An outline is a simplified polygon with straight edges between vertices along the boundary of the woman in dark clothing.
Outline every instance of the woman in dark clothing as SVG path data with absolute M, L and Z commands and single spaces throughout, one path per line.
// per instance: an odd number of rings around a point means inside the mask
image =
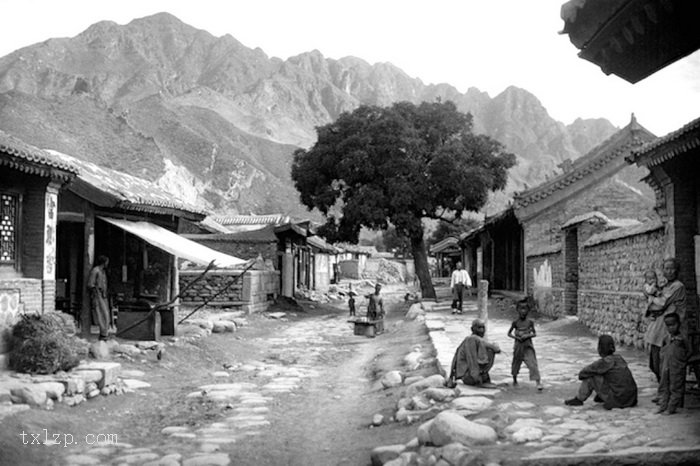
M 577 396 L 565 401 L 565 405 L 580 406 L 595 390 L 596 394 L 595 401 L 604 403 L 605 409 L 634 407 L 637 403 L 637 386 L 632 374 L 624 358 L 615 353 L 614 339 L 609 335 L 600 335 L 598 343 L 598 352 L 601 358 L 581 370 L 578 376 L 581 382 Z

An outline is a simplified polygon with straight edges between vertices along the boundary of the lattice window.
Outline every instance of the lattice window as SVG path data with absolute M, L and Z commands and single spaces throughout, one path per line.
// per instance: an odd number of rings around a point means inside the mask
M 0 265 L 4 265 L 15 264 L 17 257 L 17 229 L 19 200 L 17 195 L 6 193 L 0 193 Z

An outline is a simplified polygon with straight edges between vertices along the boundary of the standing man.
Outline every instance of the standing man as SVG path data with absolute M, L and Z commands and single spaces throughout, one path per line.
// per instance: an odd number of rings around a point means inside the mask
M 456 350 L 451 366 L 450 376 L 448 380 L 448 386 L 454 386 L 455 381 L 461 379 L 465 385 L 476 385 L 488 388 L 494 387 L 490 379 L 489 372 L 494 363 L 495 354 L 502 352 L 496 343 L 491 343 L 484 339 L 485 331 L 485 323 L 479 319 L 475 319 L 472 324 L 471 328 L 472 334 L 466 337 Z
M 109 263 L 109 259 L 105 256 L 101 254 L 97 259 L 89 274 L 87 286 L 89 292 L 92 317 L 96 320 L 99 327 L 99 340 L 107 340 L 109 328 L 111 322 L 107 288 L 107 278 L 106 269 Z
M 463 269 L 462 263 L 461 261 L 456 263 L 456 268 L 453 272 L 451 278 L 451 288 L 453 295 L 453 307 L 452 314 L 459 313 L 457 314 L 462 314 L 463 310 L 463 295 L 465 287 L 471 287 L 472 285 L 471 279 L 467 271 Z

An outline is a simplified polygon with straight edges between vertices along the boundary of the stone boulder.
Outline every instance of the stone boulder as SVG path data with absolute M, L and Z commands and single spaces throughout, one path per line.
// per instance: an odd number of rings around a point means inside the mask
M 512 434 L 512 438 L 514 442 L 519 444 L 534 441 L 540 440 L 543 436 L 543 431 L 536 427 L 528 426 L 530 427 L 524 427 Z
M 440 412 L 433 420 L 429 428 L 430 439 L 432 444 L 437 446 L 441 446 L 456 442 L 467 445 L 490 444 L 495 443 L 497 439 L 497 435 L 494 429 L 489 426 L 470 421 L 456 413 L 450 411 Z
M 466 410 L 475 412 L 479 412 L 483 411 L 487 409 L 493 404 L 493 400 L 489 398 L 481 396 L 467 396 L 465 397 L 460 397 L 452 400 L 451 405 L 453 409 L 460 410 Z
M 423 303 L 416 303 L 412 305 L 411 305 L 405 316 L 407 320 L 414 320 L 420 316 L 425 316 L 425 310 L 422 304 Z
M 212 332 L 215 333 L 219 333 L 234 332 L 236 329 L 236 325 L 234 322 L 226 320 L 219 320 L 213 321 Z
M 422 379 L 410 385 L 406 388 L 405 397 L 412 397 L 419 393 L 428 388 L 435 387 L 444 387 L 445 380 L 443 376 L 439 374 L 435 374 L 428 377 Z
M 373 449 L 370 455 L 371 461 L 372 466 L 381 466 L 394 459 L 398 458 L 400 454 L 404 452 L 406 448 L 404 444 L 398 444 L 396 445 L 381 446 Z
M 395 387 L 401 385 L 403 381 L 403 377 L 400 371 L 395 370 L 386 373 L 381 380 L 382 385 L 385 389 Z
M 455 397 L 455 393 L 454 389 L 443 388 L 439 387 L 431 387 L 424 390 L 420 395 L 430 400 L 433 400 L 437 402 L 441 402 L 448 401 Z
M 403 363 L 410 372 L 419 368 L 422 358 L 422 354 L 419 350 L 415 351 L 415 350 L 406 355 L 403 359 Z
M 105 341 L 100 340 L 95 342 L 91 343 L 89 347 L 89 353 L 92 358 L 99 360 L 105 360 L 109 358 L 110 351 L 108 346 Z
M 13 398 L 13 402 L 23 404 L 27 404 L 33 406 L 43 405 L 47 399 L 46 391 L 39 387 L 32 385 L 26 385 L 28 386 L 19 387 L 11 389 L 11 395 Z

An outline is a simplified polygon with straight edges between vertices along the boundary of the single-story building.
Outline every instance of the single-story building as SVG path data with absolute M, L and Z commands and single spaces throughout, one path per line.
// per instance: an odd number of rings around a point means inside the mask
M 56 254 L 59 194 L 63 186 L 76 178 L 79 169 L 71 163 L 57 158 L 0 130 L 0 368 L 4 367 L 8 333 L 21 313 L 41 313 L 54 310 L 56 294 Z
M 437 277 L 446 277 L 450 276 L 450 272 L 455 269 L 456 263 L 462 261 L 462 251 L 459 245 L 459 238 L 454 236 L 449 236 L 430 246 L 429 253 L 436 258 L 437 268 Z

